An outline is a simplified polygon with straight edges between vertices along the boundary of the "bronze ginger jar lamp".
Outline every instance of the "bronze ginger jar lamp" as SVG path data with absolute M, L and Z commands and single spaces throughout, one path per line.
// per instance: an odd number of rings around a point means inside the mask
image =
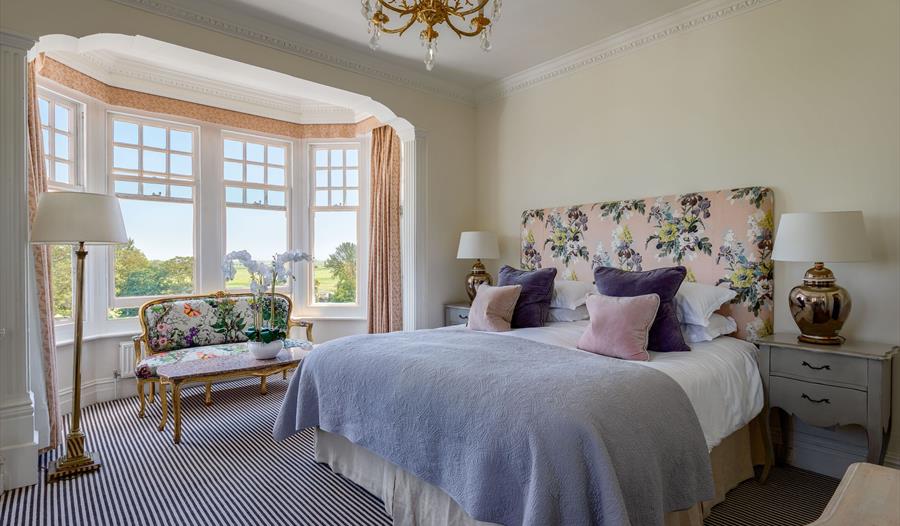
M 476 231 L 461 232 L 457 256 L 457 259 L 475 259 L 472 270 L 466 277 L 466 291 L 470 301 L 474 299 L 477 289 L 482 283 L 493 284 L 493 280 L 491 276 L 486 270 L 480 259 L 495 259 L 499 258 L 498 242 L 495 234 L 490 232 Z

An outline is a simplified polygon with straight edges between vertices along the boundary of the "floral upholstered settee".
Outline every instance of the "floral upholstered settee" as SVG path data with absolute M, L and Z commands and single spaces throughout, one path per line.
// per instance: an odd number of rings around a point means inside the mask
M 163 365 L 228 356 L 249 352 L 244 329 L 253 324 L 254 314 L 252 307 L 253 295 L 247 293 L 233 294 L 219 292 L 211 295 L 171 297 L 151 301 L 141 307 L 139 313 L 142 333 L 134 338 L 135 362 L 135 373 L 140 406 L 139 416 L 144 417 L 146 405 L 145 385 L 149 383 L 151 388 L 151 398 L 155 398 L 156 385 L 160 382 L 156 370 Z M 290 329 L 296 327 L 306 328 L 305 339 L 285 339 L 285 347 L 310 347 L 312 340 L 313 323 L 289 317 L 292 307 L 291 298 L 282 294 L 275 294 L 274 325 L 285 329 L 290 337 Z M 270 296 L 265 296 L 261 304 L 264 322 L 269 322 L 273 312 Z

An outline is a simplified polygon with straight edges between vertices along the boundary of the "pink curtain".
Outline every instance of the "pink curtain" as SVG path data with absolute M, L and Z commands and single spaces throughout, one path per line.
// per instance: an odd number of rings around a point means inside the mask
M 60 436 L 60 419 L 57 383 L 56 353 L 52 299 L 49 246 L 44 245 L 32 245 L 35 268 L 36 290 L 40 317 L 41 355 L 45 385 L 50 427 L 49 448 L 57 447 Z M 42 56 L 28 64 L 27 81 L 27 118 L 29 151 L 28 196 L 29 223 L 33 222 L 39 194 L 48 191 L 48 181 L 44 162 L 41 127 L 35 73 L 39 66 Z
M 370 237 L 368 280 L 368 333 L 382 333 L 402 330 L 400 235 L 400 198 L 401 194 L 400 141 L 391 126 L 382 126 L 372 130 L 371 175 Z

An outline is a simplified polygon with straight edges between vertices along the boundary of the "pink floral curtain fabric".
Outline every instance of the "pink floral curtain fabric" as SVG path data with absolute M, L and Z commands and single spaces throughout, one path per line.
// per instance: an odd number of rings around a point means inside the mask
M 727 287 L 737 292 L 736 298 L 720 312 L 737 320 L 739 338 L 752 338 L 772 333 L 774 269 L 772 257 L 774 199 L 772 190 L 763 186 L 718 191 L 589 204 L 558 208 L 526 210 L 522 215 L 522 241 L 521 264 L 526 269 L 556 267 L 562 279 L 593 281 L 593 269 L 601 265 L 635 272 L 682 264 L 688 271 L 687 280 Z
M 35 268 L 36 292 L 40 317 L 41 354 L 48 408 L 50 429 L 49 448 L 57 447 L 60 435 L 60 419 L 57 383 L 56 353 L 52 299 L 49 246 L 44 245 L 32 245 Z M 27 117 L 29 153 L 28 194 L 29 223 L 33 222 L 39 195 L 49 189 L 43 156 L 40 119 L 35 74 L 43 57 L 39 57 L 28 64 L 27 81 Z
M 400 157 L 400 141 L 391 126 L 383 126 L 372 130 L 371 182 L 370 235 L 367 312 L 369 333 L 382 333 L 402 330 L 402 321 L 400 238 L 400 190 L 401 180 Z

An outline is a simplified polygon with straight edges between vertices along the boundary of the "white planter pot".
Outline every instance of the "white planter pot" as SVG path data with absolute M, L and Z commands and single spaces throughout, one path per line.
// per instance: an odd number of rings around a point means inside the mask
M 268 343 L 249 341 L 248 344 L 249 352 L 257 359 L 266 360 L 275 358 L 283 348 L 284 340 L 276 340 Z

